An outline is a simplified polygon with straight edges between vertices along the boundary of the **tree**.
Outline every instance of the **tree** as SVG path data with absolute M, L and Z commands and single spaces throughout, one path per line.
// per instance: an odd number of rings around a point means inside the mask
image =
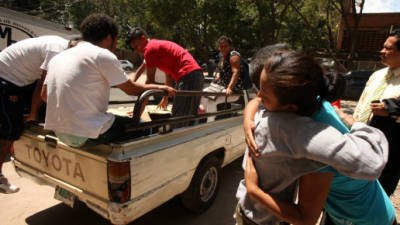
M 258 14 L 258 20 L 260 34 L 261 34 L 264 41 L 263 45 L 274 43 L 278 40 L 282 25 L 285 21 L 287 11 L 289 4 L 292 0 L 272 1 L 254 0 L 250 0 L 256 6 Z
M 235 47 L 244 57 L 248 57 L 265 45 L 280 42 L 286 42 L 294 47 L 310 53 L 319 52 L 324 52 L 339 62 L 336 58 L 338 54 L 336 34 L 341 19 L 349 32 L 351 47 L 347 58 L 351 63 L 356 54 L 357 46 L 358 24 L 363 11 L 364 0 L 327 0 L 323 1 L 307 0 L 275 0 L 271 1 L 255 0 L 117 0 L 4 0 L 3 6 L 47 19 L 62 24 L 73 24 L 76 28 L 88 14 L 95 13 L 105 13 L 113 17 L 120 26 L 120 40 L 118 44 L 118 48 L 127 48 L 124 43 L 129 27 L 139 26 L 144 28 L 152 38 L 171 40 L 188 49 L 199 62 L 207 62 L 211 50 L 215 51 L 217 47 L 217 40 L 219 36 L 226 35 L 232 38 Z M 350 7 L 354 13 L 348 13 Z
M 303 0 L 296 3 L 292 2 L 289 3 L 294 12 L 298 17 L 298 21 L 301 21 L 302 25 L 309 33 L 309 35 L 303 35 L 300 43 L 305 44 L 306 42 L 310 46 L 301 46 L 307 51 L 314 52 L 320 50 L 324 50 L 330 57 L 334 59 L 338 66 L 338 69 L 343 71 L 347 70 L 341 62 L 337 57 L 336 42 L 334 36 L 338 34 L 336 34 L 337 26 L 334 25 L 339 23 L 338 17 L 338 13 L 334 5 L 336 0 L 330 0 L 321 2 L 317 2 L 308 0 Z M 313 43 L 308 42 L 303 39 L 308 37 Z M 295 29 L 290 29 L 288 30 L 292 31 Z M 310 39 L 310 35 L 314 36 Z
M 167 39 L 175 41 L 184 47 L 190 50 L 197 59 L 202 62 L 207 61 L 209 51 L 216 48 L 216 41 L 219 35 L 223 34 L 232 35 L 227 31 L 234 31 L 239 24 L 231 22 L 237 20 L 238 10 L 236 6 L 236 1 L 222 0 L 219 1 L 215 0 L 208 1 L 202 0 L 184 0 L 180 1 L 168 0 L 149 0 L 147 6 L 153 22 L 149 30 L 153 30 L 157 34 L 162 35 Z M 226 19 L 221 20 L 221 16 Z M 230 18 L 229 20 L 225 18 Z
M 1 6 L 12 9 L 33 15 L 37 15 L 37 14 L 36 10 L 39 8 L 40 4 L 40 0 L 4 0 L 0 3 L 0 7 Z
M 353 61 L 355 57 L 355 54 L 358 48 L 359 33 L 358 30 L 359 24 L 363 11 L 365 0 L 336 0 L 331 2 L 333 5 L 340 14 L 342 19 L 342 23 L 344 23 L 347 31 L 348 31 L 348 39 L 350 43 L 349 53 L 347 57 L 347 67 L 350 69 L 354 69 L 354 65 Z M 352 24 L 349 23 L 352 22 Z

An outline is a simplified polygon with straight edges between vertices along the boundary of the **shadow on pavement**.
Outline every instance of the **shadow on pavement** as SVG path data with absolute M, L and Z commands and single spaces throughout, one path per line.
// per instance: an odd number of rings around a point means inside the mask
M 239 182 L 243 177 L 243 172 L 241 168 L 242 157 L 222 169 L 222 178 L 218 195 L 212 206 L 204 213 L 197 215 L 188 211 L 182 206 L 178 197 L 172 199 L 159 207 L 137 219 L 128 225 L 154 225 L 158 224 L 169 225 L 230 225 L 235 224 L 232 215 L 237 202 L 235 196 L 237 187 Z M 73 209 L 61 203 L 26 218 L 26 223 L 30 225 L 83 225 L 92 224 L 101 225 L 110 224 L 108 221 L 88 208 L 84 203 L 78 202 Z
M 87 208 L 85 204 L 81 202 L 77 202 L 74 208 L 70 208 L 70 207 L 62 203 L 56 205 L 26 218 L 26 223 L 30 225 L 49 225 L 53 224 L 62 225 L 87 225 L 91 224 L 102 225 L 110 225 L 109 221 L 105 219 L 88 208 Z

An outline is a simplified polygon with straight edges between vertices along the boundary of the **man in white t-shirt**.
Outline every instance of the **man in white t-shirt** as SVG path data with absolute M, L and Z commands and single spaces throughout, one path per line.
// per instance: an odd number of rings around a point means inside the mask
M 68 48 L 70 42 L 62 37 L 54 36 L 43 36 L 41 37 L 26 39 L 18 42 L 8 47 L 0 52 L 0 142 L 0 192 L 7 193 L 13 193 L 19 190 L 18 187 L 11 185 L 1 172 L 2 165 L 13 145 L 13 141 L 18 140 L 24 127 L 24 108 L 30 105 L 30 114 L 25 121 L 31 121 L 38 120 L 38 112 L 43 103 L 40 97 L 40 91 L 42 87 L 43 80 L 46 74 L 48 63 L 52 57 Z
M 123 125 L 132 120 L 128 117 L 117 116 L 107 112 L 111 86 L 116 86 L 129 95 L 138 95 L 147 89 L 159 89 L 167 91 L 171 95 L 175 95 L 175 90 L 165 85 L 143 84 L 135 83 L 124 73 L 116 56 L 112 53 L 115 49 L 118 38 L 118 29 L 113 19 L 103 14 L 94 14 L 87 17 L 80 26 L 83 40 L 75 47 L 67 50 L 54 57 L 49 64 L 49 71 L 42 89 L 42 98 L 47 98 L 47 107 L 45 123 L 45 129 L 53 130 L 61 141 L 73 147 L 83 148 L 116 140 L 121 137 L 131 135 L 124 133 Z

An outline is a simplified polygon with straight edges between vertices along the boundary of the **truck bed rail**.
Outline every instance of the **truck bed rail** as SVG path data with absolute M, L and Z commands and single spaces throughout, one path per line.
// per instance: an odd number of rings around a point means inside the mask
M 227 109 L 228 99 L 225 93 L 210 92 L 196 91 L 177 91 L 175 96 L 225 96 L 225 105 L 224 110 L 202 114 L 196 115 L 192 115 L 175 117 L 164 119 L 161 121 L 156 121 L 139 123 L 141 115 L 148 101 L 150 96 L 165 96 L 168 94 L 164 91 L 160 90 L 147 90 L 141 94 L 138 98 L 134 107 L 133 114 L 132 123 L 126 124 L 124 128 L 128 131 L 131 131 L 154 127 L 191 121 L 198 121 L 205 118 L 212 116 L 226 115 L 243 110 L 245 104 L 241 105 L 239 103 L 237 108 Z M 235 93 L 231 96 L 240 96 L 247 95 L 246 91 L 242 93 Z M 243 99 L 247 99 L 247 96 L 246 97 Z

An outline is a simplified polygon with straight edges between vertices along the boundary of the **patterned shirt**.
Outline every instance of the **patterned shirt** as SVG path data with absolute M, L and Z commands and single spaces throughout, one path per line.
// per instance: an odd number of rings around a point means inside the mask
M 239 56 L 240 58 L 240 53 L 236 51 L 231 51 L 228 56 L 224 59 L 224 63 L 222 65 L 218 63 L 218 66 L 220 73 L 219 79 L 217 83 L 222 86 L 226 88 L 228 87 L 231 80 L 233 74 L 230 62 L 230 58 L 233 56 Z M 244 71 L 244 65 L 241 63 L 240 67 L 239 76 L 238 80 L 233 89 L 233 92 L 238 92 L 245 89 L 243 81 L 241 77 L 242 71 Z

